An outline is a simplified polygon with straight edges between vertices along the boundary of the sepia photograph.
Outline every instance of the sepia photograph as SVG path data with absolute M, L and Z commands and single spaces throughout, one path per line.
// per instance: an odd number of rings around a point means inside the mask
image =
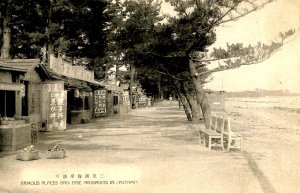
M 0 193 L 300 193 L 300 10 L 300 2 L 296 0 L 22 0 L 1 0 L 0 6 Z

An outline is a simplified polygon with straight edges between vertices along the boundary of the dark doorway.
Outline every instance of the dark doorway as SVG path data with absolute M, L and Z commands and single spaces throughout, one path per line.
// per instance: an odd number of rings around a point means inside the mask
M 0 90 L 0 112 L 1 116 L 11 117 L 15 116 L 16 112 L 16 92 L 14 91 L 10 91 Z

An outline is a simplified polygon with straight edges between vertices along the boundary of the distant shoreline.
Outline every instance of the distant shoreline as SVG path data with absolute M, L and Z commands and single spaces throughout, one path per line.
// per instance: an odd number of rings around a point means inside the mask
M 252 95 L 246 94 L 237 94 L 239 95 L 225 93 L 224 96 L 227 97 L 232 98 L 236 98 L 251 97 L 289 97 L 296 96 L 300 96 L 300 94 L 296 94 L 282 95 L 254 95 L 250 94 Z
M 224 92 L 224 96 L 227 97 L 287 97 L 296 96 L 300 96 L 300 94 L 298 93 L 277 93 L 276 91 L 274 92 L 264 93 L 253 91 L 247 91 L 243 92 Z
M 265 97 L 276 96 L 280 97 L 289 96 L 300 96 L 300 93 L 295 93 L 291 92 L 288 90 L 269 90 L 259 89 L 253 90 L 235 91 L 217 90 L 215 90 L 205 89 L 205 92 L 209 94 L 217 95 L 221 95 L 225 97 Z
M 225 107 L 248 108 L 256 109 L 259 108 L 265 108 L 283 111 L 295 112 L 300 113 L 300 96 L 298 95 L 286 96 L 288 95 L 284 96 L 262 96 L 255 97 L 251 96 L 243 97 L 224 97 L 225 99 Z

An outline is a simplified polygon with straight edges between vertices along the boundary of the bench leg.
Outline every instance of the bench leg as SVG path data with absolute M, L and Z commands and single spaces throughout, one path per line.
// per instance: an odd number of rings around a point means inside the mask
M 201 133 L 201 140 L 203 141 L 201 141 L 204 145 L 206 142 L 206 137 L 204 133 Z
M 206 148 L 207 143 L 207 139 L 205 134 L 202 134 L 203 139 L 203 143 Z
M 221 146 L 223 152 L 224 150 L 224 144 L 223 137 L 221 137 Z
M 202 143 L 202 136 L 200 135 L 202 135 L 200 130 L 199 132 L 198 130 L 199 134 L 199 143 Z
M 199 142 L 202 143 L 201 134 L 201 133 L 198 129 L 199 135 Z
M 211 146 L 212 140 L 210 135 L 208 138 L 208 146 L 209 150 L 211 150 Z
M 205 138 L 204 137 L 202 132 L 200 132 L 200 143 L 204 143 Z
M 228 143 L 227 146 L 227 151 L 231 150 L 230 149 L 231 143 L 232 142 L 230 138 L 228 138 L 227 143 Z
M 241 152 L 242 146 L 242 139 L 232 139 L 228 138 L 227 152 L 228 151 L 229 151 L 231 147 L 238 148 Z M 234 143 L 234 145 L 233 146 L 230 144 Z M 240 145 L 237 145 L 238 144 Z

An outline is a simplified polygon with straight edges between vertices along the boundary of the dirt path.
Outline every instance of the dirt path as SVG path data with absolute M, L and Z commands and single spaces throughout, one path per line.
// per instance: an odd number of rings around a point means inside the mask
M 224 152 L 215 150 L 210 151 L 198 142 L 198 132 L 187 122 L 183 111 L 178 109 L 177 106 L 162 103 L 150 108 L 142 108 L 133 110 L 129 116 L 114 118 L 99 119 L 90 124 L 73 126 L 64 132 L 48 133 L 41 134 L 40 143 L 36 146 L 40 151 L 41 159 L 33 161 L 25 162 L 16 160 L 14 155 L 0 158 L 0 179 L 6 179 L 0 183 L 0 191 L 9 190 L 17 192 L 97 192 L 164 193 L 168 192 L 177 193 L 253 193 L 300 192 L 297 183 L 300 179 L 298 167 L 294 164 L 299 164 L 299 151 L 291 153 L 291 145 L 297 142 L 289 142 L 282 140 L 274 143 L 281 134 L 268 135 L 268 128 L 264 127 L 260 128 L 252 125 L 243 125 L 236 119 L 235 124 L 244 137 L 244 152 Z M 56 160 L 46 159 L 46 149 L 54 144 L 58 144 L 67 150 L 67 158 Z M 24 185 L 25 181 L 29 183 L 38 182 L 39 184 Z

